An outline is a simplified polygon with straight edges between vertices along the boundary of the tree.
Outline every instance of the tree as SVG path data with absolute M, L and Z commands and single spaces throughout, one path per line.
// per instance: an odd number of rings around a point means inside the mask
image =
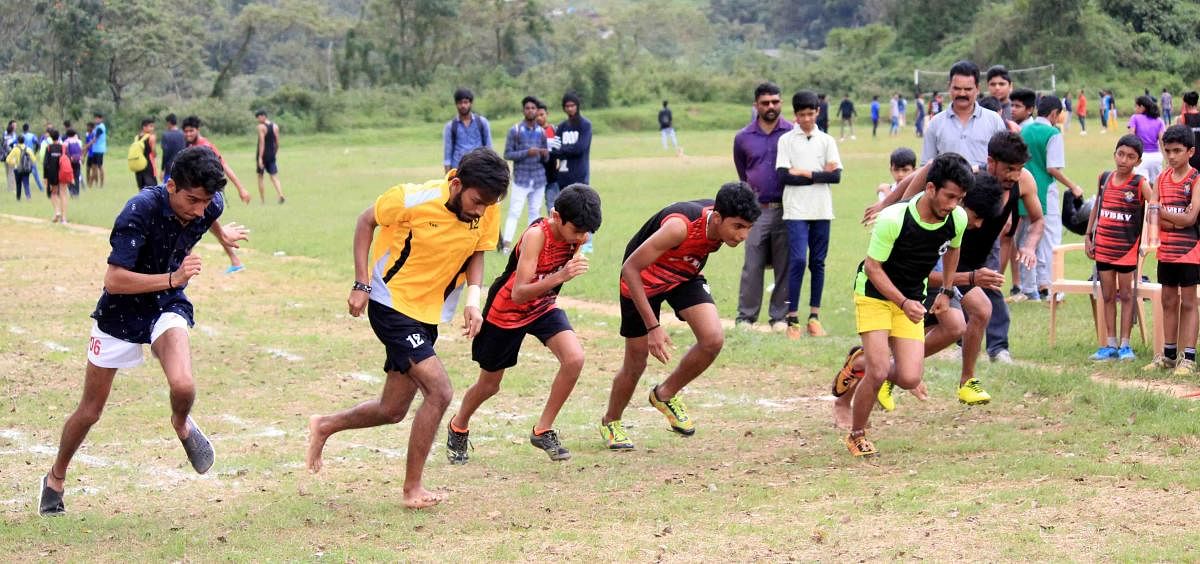
M 152 82 L 156 74 L 161 79 L 164 72 L 194 69 L 199 66 L 201 53 L 199 39 L 186 31 L 200 29 L 199 19 L 180 13 L 171 2 L 164 0 L 106 0 L 97 25 L 100 32 L 100 49 L 94 61 L 99 61 L 105 73 L 105 82 L 116 109 L 120 111 L 127 89 L 132 85 Z

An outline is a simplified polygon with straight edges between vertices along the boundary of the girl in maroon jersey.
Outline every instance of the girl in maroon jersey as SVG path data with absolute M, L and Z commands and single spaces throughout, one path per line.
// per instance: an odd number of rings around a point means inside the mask
M 1148 233 L 1151 247 L 1158 245 L 1158 198 L 1145 178 L 1132 172 L 1141 161 L 1143 144 L 1135 135 L 1125 135 L 1118 140 L 1114 156 L 1115 170 L 1102 173 L 1099 182 L 1099 191 L 1085 238 L 1085 249 L 1089 258 L 1095 260 L 1103 300 L 1102 317 L 1096 321 L 1106 328 L 1107 340 L 1090 358 L 1097 361 L 1120 360 L 1134 360 L 1136 356 L 1131 349 L 1129 340 L 1133 322 L 1134 304 L 1133 285 L 1138 263 L 1144 216 L 1143 209 L 1149 210 Z M 1122 309 L 1120 339 L 1119 346 L 1116 334 L 1116 302 L 1121 301 Z

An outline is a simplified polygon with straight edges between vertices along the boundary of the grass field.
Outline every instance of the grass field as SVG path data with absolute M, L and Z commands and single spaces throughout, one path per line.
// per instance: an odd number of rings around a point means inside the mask
M 531 339 L 500 393 L 473 419 L 471 464 L 450 468 L 439 437 L 426 472 L 427 485 L 450 494 L 450 502 L 426 512 L 406 511 L 399 504 L 408 423 L 335 435 L 327 446 L 324 472 L 314 477 L 303 470 L 307 414 L 339 409 L 379 394 L 383 354 L 366 321 L 346 315 L 353 218 L 391 184 L 439 176 L 440 149 L 435 128 L 413 128 L 284 140 L 280 163 L 288 204 L 229 204 L 223 220 L 247 223 L 253 230 L 243 274 L 221 276 L 226 260 L 211 240 L 199 248 L 208 268 L 188 289 L 197 309 L 192 344 L 199 393 L 195 415 L 217 446 L 218 463 L 206 477 L 193 474 L 169 428 L 166 384 L 155 362 L 119 374 L 108 409 L 76 457 L 68 482 L 65 519 L 35 517 L 36 484 L 51 462 L 63 420 L 78 402 L 90 312 L 99 293 L 112 219 L 134 189 L 131 174 L 112 158 L 109 185 L 70 203 L 71 227 L 49 225 L 50 206 L 43 196 L 17 204 L 8 192 L 0 204 L 0 380 L 5 397 L 0 417 L 0 550 L 16 560 L 641 560 L 702 561 L 800 558 L 830 560 L 1190 560 L 1200 548 L 1194 522 L 1200 481 L 1198 404 L 1174 396 L 1195 389 L 1195 380 L 1140 372 L 1138 364 L 1096 366 L 1084 361 L 1094 345 L 1085 299 L 1070 297 L 1055 349 L 1046 344 L 1048 310 L 1037 304 L 1014 305 L 1013 368 L 981 363 L 980 374 L 995 401 L 969 410 L 953 400 L 958 367 L 950 358 L 933 359 L 925 368 L 933 399 L 924 404 L 902 395 L 896 412 L 874 414 L 872 435 L 883 454 L 871 462 L 852 461 L 830 423 L 829 380 L 855 337 L 850 306 L 851 274 L 865 252 L 868 233 L 857 221 L 876 184 L 887 178 L 887 154 L 898 145 L 920 146 L 910 135 L 842 143 L 846 170 L 837 197 L 823 318 L 832 336 L 791 342 L 773 333 L 731 330 L 716 365 L 685 392 L 700 431 L 688 440 L 673 435 L 639 392 L 625 417 L 638 450 L 617 454 L 604 451 L 595 428 L 622 353 L 615 312 L 617 267 L 627 239 L 651 213 L 674 200 L 707 197 L 735 175 L 729 156 L 732 132 L 679 132 L 687 157 L 660 150 L 657 134 L 597 136 L 593 148 L 593 182 L 603 196 L 605 217 L 589 274 L 564 288 L 564 302 L 588 354 L 587 367 L 557 426 L 574 459 L 553 464 L 526 443 L 555 367 L 553 357 Z M 1110 161 L 1115 134 L 1079 137 L 1073 128 L 1067 137 L 1068 175 L 1089 187 Z M 712 257 L 706 271 L 723 317 L 733 318 L 742 250 L 726 248 Z M 438 346 L 459 396 L 477 375 L 466 341 L 447 325 Z M 216 138 L 244 182 L 254 183 L 249 142 Z M 674 322 L 669 329 L 679 352 L 692 341 L 686 327 Z M 664 377 L 669 368 L 653 364 L 643 379 L 644 388 Z M 502 256 L 488 256 L 487 279 L 500 272 Z M 1084 277 L 1087 266 L 1076 256 L 1069 271 Z

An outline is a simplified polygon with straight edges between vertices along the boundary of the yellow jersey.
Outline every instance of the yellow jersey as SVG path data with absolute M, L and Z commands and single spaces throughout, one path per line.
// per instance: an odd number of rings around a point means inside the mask
M 372 246 L 372 290 L 370 299 L 423 323 L 437 324 L 446 298 L 465 275 L 468 261 L 475 252 L 496 249 L 499 233 L 499 205 L 489 206 L 480 220 L 464 224 L 445 204 L 450 198 L 449 180 L 430 180 L 422 184 L 400 184 L 389 189 L 376 200 L 374 207 L 375 220 L 382 229 Z

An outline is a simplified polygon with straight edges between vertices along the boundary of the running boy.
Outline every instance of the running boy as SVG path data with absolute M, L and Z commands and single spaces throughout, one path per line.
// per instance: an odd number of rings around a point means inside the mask
M 556 306 L 556 297 L 563 284 L 587 272 L 589 260 L 578 251 L 590 233 L 597 232 L 601 223 L 601 204 L 597 192 L 585 184 L 573 184 L 560 192 L 549 218 L 537 218 L 519 238 L 505 270 L 492 284 L 484 310 L 482 327 L 472 344 L 472 357 L 482 368 L 477 382 L 466 391 L 459 411 L 448 423 L 447 456 L 451 464 L 465 464 L 468 460 L 469 420 L 482 403 L 497 393 L 506 369 L 516 365 L 525 334 L 533 334 L 555 355 L 559 367 L 542 413 L 530 436 L 531 444 L 547 453 L 553 461 L 569 460 L 571 454 L 560 442 L 553 423 L 580 376 L 584 362 L 584 351 L 564 312 Z
M 673 344 L 659 321 L 661 304 L 665 301 L 674 309 L 677 317 L 687 322 L 696 338 L 696 344 L 689 349 L 667 379 L 650 390 L 649 402 L 667 418 L 673 431 L 685 436 L 693 435 L 696 430 L 678 393 L 712 364 L 723 346 L 723 329 L 705 277 L 701 273 L 710 254 L 720 249 L 723 244 L 734 247 L 744 241 L 762 210 L 755 194 L 745 182 L 723 184 L 714 199 L 673 203 L 651 217 L 634 236 L 626 248 L 620 283 L 621 324 L 620 333 L 625 339 L 624 363 L 613 380 L 607 411 L 601 421 L 600 432 L 610 450 L 632 449 L 634 445 L 625 432 L 621 419 L 651 354 L 663 364 L 670 360 Z
M 1143 146 L 1137 135 L 1127 134 L 1118 140 L 1114 154 L 1115 170 L 1103 173 L 1099 180 L 1099 194 L 1091 216 L 1084 242 L 1087 256 L 1095 261 L 1103 300 L 1102 317 L 1096 321 L 1107 331 L 1107 343 L 1099 348 L 1090 358 L 1097 361 L 1137 359 L 1129 340 L 1134 318 L 1134 304 L 1133 285 L 1142 233 L 1144 208 L 1149 214 L 1150 244 L 1157 245 L 1158 211 L 1158 199 L 1146 179 L 1132 171 L 1140 164 Z M 1117 342 L 1116 303 L 1121 301 L 1122 313 L 1119 347 Z
M 224 206 L 222 193 L 226 180 L 219 160 L 212 151 L 198 147 L 180 153 L 173 167 L 172 178 L 163 185 L 145 188 L 129 200 L 115 222 L 110 238 L 111 246 L 103 293 L 94 312 L 82 400 L 64 425 L 55 461 L 42 482 L 39 513 L 44 516 L 64 513 L 63 493 L 69 463 L 92 426 L 98 421 L 118 370 L 142 363 L 142 345 L 148 343 L 163 367 L 170 391 L 171 422 L 193 468 L 203 475 L 215 462 L 212 445 L 189 415 L 195 398 L 188 329 L 193 323 L 193 306 L 183 291 L 191 279 L 201 272 L 201 259 L 190 251 L 210 227 L 222 237 L 222 245 L 232 245 L 246 236 L 234 228 L 221 228 L 218 221 Z
M 1175 368 L 1175 375 L 1186 376 L 1194 373 L 1198 322 L 1196 285 L 1200 284 L 1200 233 L 1196 228 L 1197 215 L 1200 211 L 1200 191 L 1196 181 L 1200 173 L 1190 165 L 1189 160 L 1195 150 L 1195 138 L 1191 129 L 1183 125 L 1172 125 L 1164 131 L 1161 141 L 1162 151 L 1169 168 L 1158 176 L 1156 191 L 1161 203 L 1159 220 L 1161 241 L 1157 251 L 1159 282 L 1162 286 L 1163 327 L 1165 336 L 1164 349 L 1146 369 L 1150 370 Z M 1183 348 L 1183 359 L 1178 358 L 1178 348 L 1181 344 Z
M 956 272 L 960 246 L 968 221 L 967 214 L 959 205 L 974 182 L 970 167 L 964 158 L 954 153 L 946 153 L 933 158 L 923 193 L 908 202 L 890 206 L 880 213 L 873 228 L 867 256 L 858 271 L 855 290 L 856 319 L 866 362 L 865 374 L 861 380 L 853 380 L 852 425 L 844 444 L 855 457 L 876 455 L 877 451 L 865 435 L 868 418 L 885 379 L 923 398 L 925 394 L 922 379 L 924 351 L 924 328 L 926 279 L 941 256 L 945 272 Z M 936 316 L 946 310 L 956 290 L 948 276 L 930 311 Z M 898 241 L 903 243 L 903 252 L 892 253 Z
M 355 280 L 348 299 L 349 314 L 358 318 L 366 308 L 372 328 L 387 351 L 383 368 L 387 376 L 381 396 L 335 414 L 311 416 L 306 464 L 310 472 L 320 472 L 322 450 L 329 436 L 340 431 L 397 423 L 404 419 L 418 390 L 425 398 L 414 416 L 408 444 L 403 492 L 403 505 L 417 510 L 439 504 L 445 497 L 427 490 L 421 482 L 425 463 L 446 408 L 452 399 L 451 381 L 434 349 L 445 298 L 454 287 L 460 273 L 466 272 L 467 285 L 464 312 L 464 335 L 473 339 L 483 322 L 479 306 L 485 251 L 495 248 L 498 237 L 498 201 L 506 194 L 510 177 L 507 163 L 491 149 L 481 146 L 466 153 L 444 179 L 418 184 L 402 184 L 389 189 L 358 217 L 354 239 Z M 381 236 L 371 248 L 376 227 L 382 227 Z

